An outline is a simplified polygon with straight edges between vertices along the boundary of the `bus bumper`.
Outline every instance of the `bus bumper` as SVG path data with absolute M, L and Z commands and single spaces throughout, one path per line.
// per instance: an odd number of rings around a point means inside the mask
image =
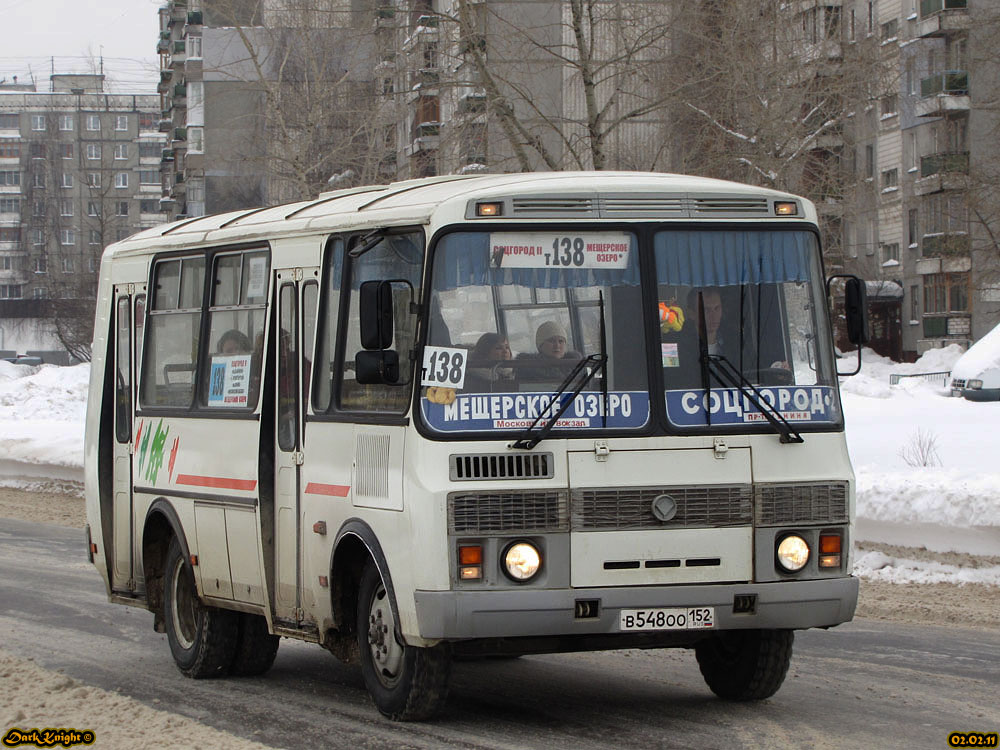
M 715 630 L 742 629 L 798 629 L 833 626 L 851 620 L 856 608 L 859 586 L 858 578 L 852 577 L 766 583 L 609 588 L 467 591 L 415 591 L 415 604 L 421 639 L 443 640 L 571 635 L 620 634 L 619 617 L 621 610 L 695 606 L 715 608 Z M 589 609 L 596 600 L 597 617 L 576 617 L 578 602 L 589 602 Z M 752 611 L 733 611 L 747 608 L 747 595 L 755 595 Z

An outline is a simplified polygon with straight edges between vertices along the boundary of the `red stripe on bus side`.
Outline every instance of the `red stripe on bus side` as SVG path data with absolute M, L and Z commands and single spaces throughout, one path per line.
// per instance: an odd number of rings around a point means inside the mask
M 305 489 L 305 494 L 312 494 L 337 497 L 346 497 L 350 490 L 350 486 L 337 485 L 309 482 Z
M 257 480 L 236 479 L 193 475 L 179 474 L 175 480 L 177 484 L 181 484 L 194 486 L 249 491 L 255 490 Z

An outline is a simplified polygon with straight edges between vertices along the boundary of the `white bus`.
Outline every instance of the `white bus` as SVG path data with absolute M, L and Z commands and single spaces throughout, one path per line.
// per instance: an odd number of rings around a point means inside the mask
M 149 609 L 180 670 L 189 677 L 260 674 L 272 666 L 280 636 L 312 641 L 360 667 L 377 709 L 393 719 L 427 719 L 444 703 L 452 657 L 621 648 L 693 647 L 708 687 L 722 698 L 744 700 L 770 697 L 785 679 L 795 629 L 836 626 L 853 618 L 859 586 L 852 570 L 854 479 L 847 452 L 814 205 L 793 195 L 722 181 L 649 173 L 549 173 L 442 177 L 331 192 L 302 203 L 182 220 L 143 231 L 106 249 L 101 265 L 87 421 L 86 480 L 88 550 L 113 602 Z M 861 320 L 849 305 L 849 329 Z

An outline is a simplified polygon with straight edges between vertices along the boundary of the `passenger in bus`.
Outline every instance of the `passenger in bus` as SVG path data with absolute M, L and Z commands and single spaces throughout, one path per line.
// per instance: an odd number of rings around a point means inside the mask
M 546 321 L 540 325 L 536 332 L 536 345 L 540 359 L 556 360 L 560 359 L 573 360 L 581 359 L 582 355 L 578 352 L 567 349 L 568 340 L 566 332 L 562 325 L 555 321 Z
M 557 321 L 545 321 L 536 330 L 536 341 L 537 353 L 522 353 L 516 358 L 520 361 L 526 361 L 527 366 L 519 369 L 518 376 L 521 381 L 542 381 L 547 384 L 561 382 L 571 372 L 573 365 L 583 357 L 579 352 L 568 349 L 568 338 L 565 328 Z
M 477 341 L 469 355 L 468 366 L 465 379 L 464 390 L 472 392 L 504 392 L 513 389 L 514 371 L 509 367 L 499 367 L 500 363 L 513 359 L 507 338 L 497 333 L 484 333 Z
M 219 353 L 224 355 L 237 354 L 248 354 L 252 352 L 251 344 L 249 338 L 243 333 L 237 329 L 231 329 L 222 334 L 218 343 L 218 349 Z

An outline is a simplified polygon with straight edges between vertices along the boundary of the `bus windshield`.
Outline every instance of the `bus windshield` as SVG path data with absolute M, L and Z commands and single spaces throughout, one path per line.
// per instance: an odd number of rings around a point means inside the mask
M 421 380 L 421 413 L 429 429 L 441 433 L 516 434 L 566 407 L 553 426 L 556 431 L 639 430 L 655 418 L 652 393 L 659 392 L 671 432 L 685 432 L 743 425 L 753 430 L 772 430 L 776 417 L 797 426 L 839 423 L 840 418 L 818 245 L 812 232 L 742 227 L 702 229 L 663 228 L 652 233 L 651 248 L 628 230 L 594 226 L 570 230 L 451 232 L 439 240 L 433 261 L 428 329 Z M 638 253 L 650 251 L 654 259 L 656 299 L 643 299 Z M 577 394 L 567 380 L 582 361 L 588 371 L 606 357 L 606 368 L 598 368 Z M 647 337 L 649 314 L 658 316 L 658 337 Z
M 641 328 L 642 310 L 637 238 L 631 232 L 597 227 L 571 231 L 455 232 L 440 239 L 434 259 L 428 337 L 424 355 L 422 413 L 427 426 L 438 432 L 509 432 L 527 429 L 536 420 L 556 413 L 565 398 L 573 401 L 554 424 L 555 430 L 639 429 L 651 419 L 645 343 Z M 573 397 L 571 389 L 555 396 L 583 358 L 607 355 L 607 367 L 589 378 L 583 391 Z

